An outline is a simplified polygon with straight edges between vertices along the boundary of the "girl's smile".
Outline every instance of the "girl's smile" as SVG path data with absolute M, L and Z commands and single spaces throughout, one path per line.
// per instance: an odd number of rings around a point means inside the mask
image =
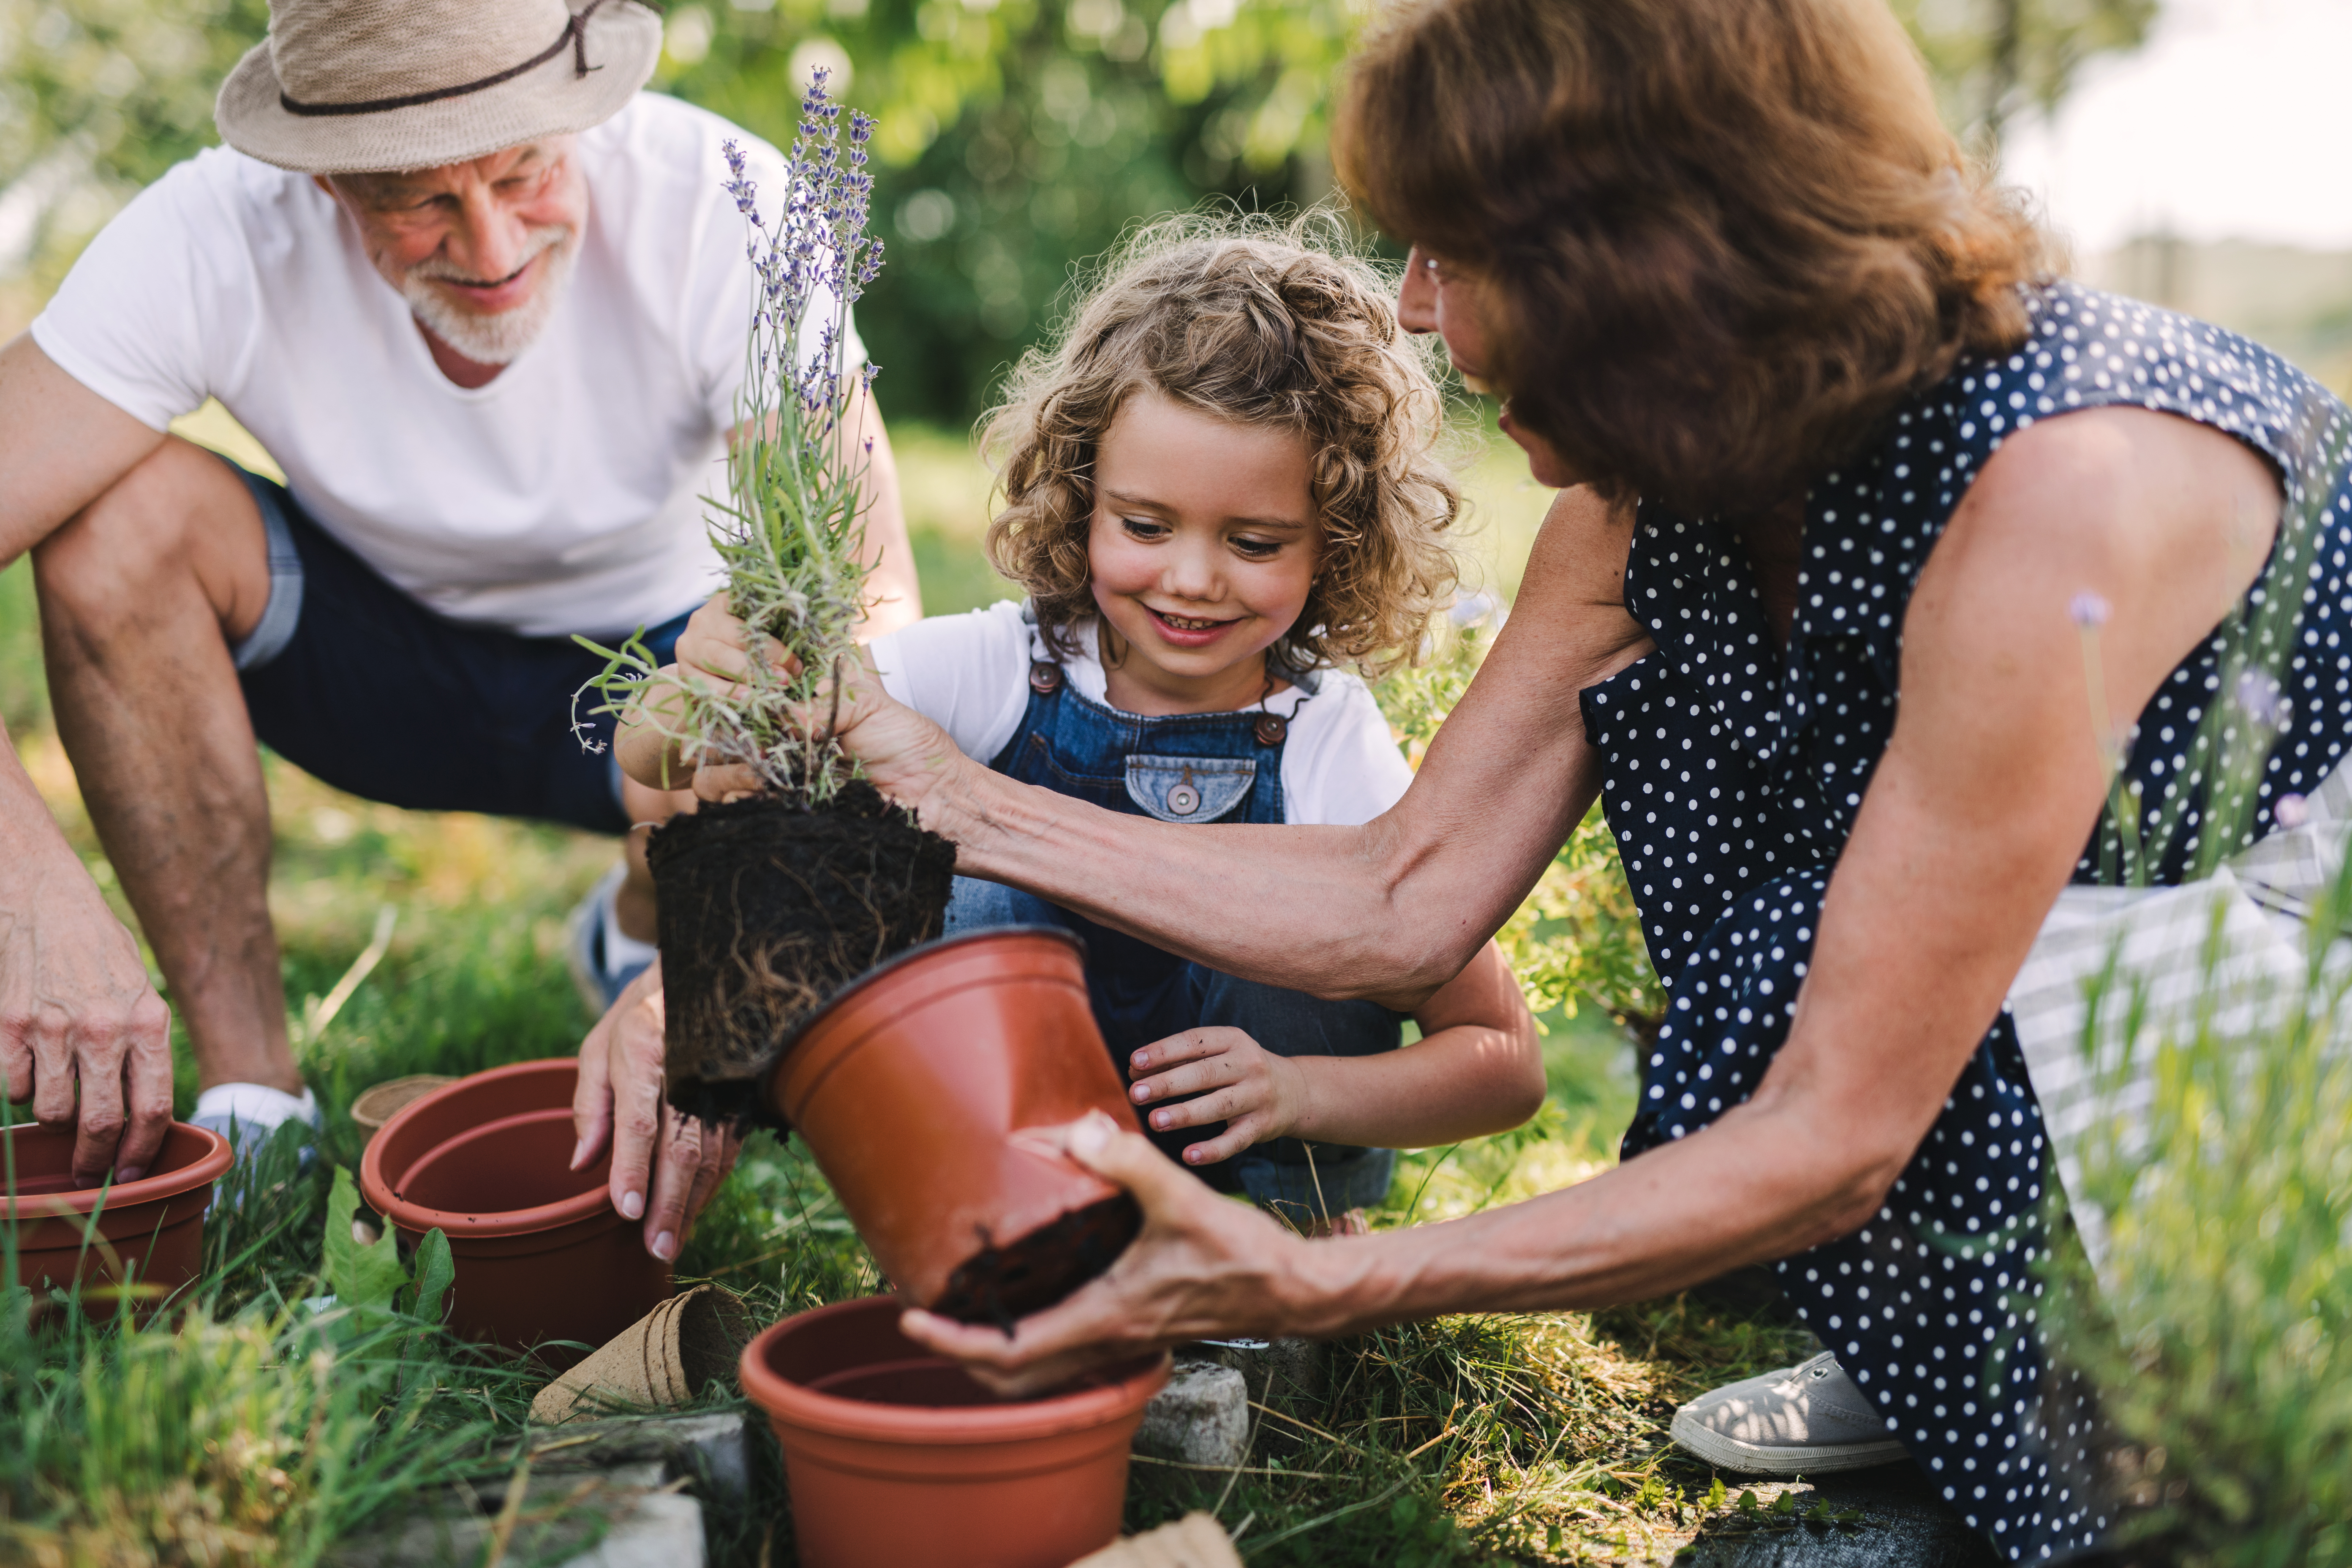
M 1088 551 L 1091 588 L 1104 625 L 1107 695 L 1114 707 L 1148 715 L 1247 708 L 1268 694 L 1264 653 L 1295 625 L 1306 606 L 1319 553 L 1319 534 L 1306 438 L 1280 426 L 1242 425 L 1209 415 L 1147 387 L 1124 403 L 1099 441 Z

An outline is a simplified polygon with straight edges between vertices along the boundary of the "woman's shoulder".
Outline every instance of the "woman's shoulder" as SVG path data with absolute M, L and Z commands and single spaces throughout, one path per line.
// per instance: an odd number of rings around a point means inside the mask
M 2341 405 L 2315 381 L 2272 351 L 2225 329 L 2149 303 L 2058 278 L 2028 289 L 2029 329 L 2025 340 L 2009 352 L 1965 355 L 1943 379 L 1911 397 L 1882 431 L 1877 451 L 1895 478 L 1915 477 L 1926 467 L 1945 481 L 1963 479 L 2010 437 L 2044 419 L 2100 407 L 2141 407 L 2212 426 L 2255 447 L 2288 474 L 2306 459 L 2315 424 L 2326 425 Z M 1898 453 L 1926 458 L 1926 463 L 1906 465 Z

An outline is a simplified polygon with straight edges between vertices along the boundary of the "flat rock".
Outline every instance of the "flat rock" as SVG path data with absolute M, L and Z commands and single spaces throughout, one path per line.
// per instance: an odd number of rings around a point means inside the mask
M 1781 1491 L 1794 1492 L 1797 1519 L 1768 1515 L 1758 1526 L 1717 1523 L 1700 1536 L 1691 1554 L 1678 1559 L 1678 1568 L 1993 1568 L 2003 1561 L 1980 1533 L 1969 1528 L 1912 1464 L 1901 1463 L 1829 1476 L 1793 1486 L 1755 1484 L 1760 1501 Z M 1834 1510 L 1855 1510 L 1863 1516 L 1859 1524 L 1828 1527 L 1803 1524 L 1801 1517 L 1823 1502 Z M 1727 1475 L 1723 1479 L 1736 1498 L 1742 1487 Z
M 618 1419 L 533 1429 L 529 1436 L 531 1465 L 503 1561 L 561 1564 L 565 1568 L 699 1568 L 706 1559 L 702 1498 L 741 1505 L 751 1493 L 746 1415 L 740 1411 L 642 1419 Z M 508 1500 L 509 1479 L 499 1479 L 424 1492 L 373 1532 L 338 1543 L 324 1558 L 330 1568 L 437 1568 L 482 1563 Z
M 1180 1359 L 1175 1363 L 1168 1384 L 1148 1403 L 1132 1445 L 1136 1453 L 1186 1464 L 1223 1468 L 1240 1465 L 1246 1456 L 1249 1434 L 1249 1390 L 1243 1374 L 1233 1368 L 1205 1360 Z

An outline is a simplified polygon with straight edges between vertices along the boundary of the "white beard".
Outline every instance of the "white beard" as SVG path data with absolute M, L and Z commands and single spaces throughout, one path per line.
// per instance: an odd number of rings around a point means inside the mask
M 539 284 L 525 303 L 501 312 L 486 314 L 464 309 L 435 284 L 436 279 L 476 282 L 446 261 L 427 260 L 410 268 L 401 279 L 400 290 L 415 316 L 436 337 L 468 360 L 484 364 L 507 365 L 518 359 L 540 335 L 564 290 L 577 246 L 577 231 L 566 226 L 548 226 L 534 230 L 528 237 L 525 262 L 542 254 L 545 258 Z

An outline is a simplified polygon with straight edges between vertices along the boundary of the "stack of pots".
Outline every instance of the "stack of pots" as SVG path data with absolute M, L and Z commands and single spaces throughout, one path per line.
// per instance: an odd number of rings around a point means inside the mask
M 522 1351 L 562 1340 L 595 1347 L 628 1328 L 670 1293 L 669 1268 L 646 1252 L 635 1226 L 615 1211 L 609 1197 L 610 1155 L 583 1172 L 571 1171 L 576 1058 L 510 1065 L 467 1077 L 422 1095 L 395 1112 L 367 1145 L 361 1170 L 362 1195 L 411 1244 L 438 1227 L 449 1240 L 457 1276 L 450 1293 L 449 1325 L 459 1335 Z M 541 1350 L 541 1360 L 566 1365 L 584 1352 Z
M 843 991 L 803 1026 L 765 1080 L 767 1108 L 800 1133 L 887 1278 L 905 1300 L 951 1318 L 1004 1325 L 1060 1300 L 1108 1266 L 1138 1231 L 1140 1215 L 1129 1194 L 1024 1132 L 1070 1122 L 1097 1109 L 1131 1126 L 1135 1117 L 1091 1013 L 1079 938 L 1055 927 L 987 928 L 927 943 L 882 964 Z
M 71 1173 L 74 1129 L 20 1126 L 0 1132 L 0 1172 L 10 1176 L 5 1218 L 13 1232 L 17 1282 L 37 1293 L 80 1287 L 83 1310 L 94 1318 L 111 1318 L 126 1300 L 142 1316 L 198 1277 L 202 1268 L 204 1216 L 217 1180 L 230 1166 L 233 1153 L 226 1140 L 207 1129 L 173 1121 L 141 1178 L 103 1187 L 78 1187 Z
M 966 932 L 907 952 L 842 992 L 800 1029 L 763 1085 L 766 1107 L 801 1134 L 898 1295 L 831 1305 L 777 1323 L 744 1352 L 741 1386 L 767 1412 L 784 1455 L 800 1560 L 811 1568 L 1059 1568 L 1117 1537 L 1132 1433 L 1168 1372 L 1165 1355 L 1149 1356 L 1038 1399 L 1005 1402 L 901 1335 L 897 1321 L 908 1301 L 955 1318 L 1003 1324 L 1058 1300 L 1110 1265 L 1140 1225 L 1133 1199 L 1027 1131 L 1068 1123 L 1097 1109 L 1131 1124 L 1133 1113 L 1092 1016 L 1078 939 L 1054 928 L 1021 927 Z

